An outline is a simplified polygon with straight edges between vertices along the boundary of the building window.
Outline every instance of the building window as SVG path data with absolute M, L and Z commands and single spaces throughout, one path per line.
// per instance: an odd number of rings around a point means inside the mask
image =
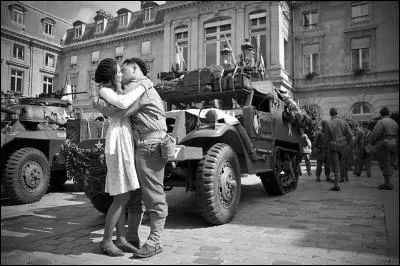
M 82 25 L 75 27 L 75 33 L 74 37 L 76 38 L 80 38 L 82 35 Z
M 151 53 L 151 41 L 144 41 L 142 42 L 141 43 L 141 55 L 144 56 L 149 56 Z
M 128 13 L 126 13 L 119 16 L 119 27 L 124 27 L 128 25 Z
M 71 85 L 72 99 L 76 99 L 77 97 L 77 93 L 76 95 L 77 90 L 77 86 L 75 85 Z
M 212 23 L 205 24 L 205 41 L 206 59 L 205 57 L 206 66 L 215 65 L 221 65 L 222 60 L 220 52 L 226 44 L 228 47 L 231 45 L 231 20 L 223 20 L 225 21 L 220 21 Z M 229 41 L 229 45 L 228 45 L 227 40 Z
M 369 47 L 370 39 L 371 38 L 368 37 L 364 38 L 359 38 L 351 39 L 351 63 L 352 71 L 354 71 L 360 69 L 368 70 L 370 67 L 370 56 Z
M 264 67 L 266 67 L 266 34 L 266 13 L 264 12 L 259 12 L 254 14 L 250 14 L 250 25 L 251 39 L 250 37 L 251 42 L 255 49 L 258 54 L 259 50 L 262 56 L 263 56 L 264 62 Z
M 23 83 L 24 75 L 23 71 L 15 70 L 17 69 L 12 69 L 11 72 L 11 86 L 10 90 L 14 92 L 17 92 L 22 93 Z
M 360 22 L 368 20 L 368 3 L 366 2 L 362 2 L 358 3 L 352 4 L 351 11 L 351 21 L 354 22 Z
M 124 52 L 124 47 L 122 46 L 118 46 L 120 47 L 116 47 L 115 53 L 115 57 L 117 61 L 119 61 L 123 58 Z
M 53 92 L 53 78 L 48 76 L 44 76 L 43 79 L 43 93 L 45 94 L 49 94 Z
M 144 9 L 144 20 L 145 22 L 153 20 L 154 18 L 155 9 L 153 7 L 149 7 L 149 8 Z
M 103 32 L 104 28 L 104 20 L 101 20 L 97 21 L 96 29 L 96 33 L 100 33 Z
M 312 53 L 304 55 L 304 74 L 306 74 L 306 75 L 310 73 L 319 74 L 320 72 L 320 57 L 319 53 Z
M 175 35 L 176 43 L 183 57 L 185 63 L 184 64 L 186 67 L 187 69 L 188 61 L 188 34 L 187 27 L 184 28 L 175 30 Z M 181 69 L 180 67 L 181 71 L 183 68 Z
M 90 96 L 93 96 L 92 93 L 93 92 L 96 85 L 95 79 L 95 75 L 93 74 L 94 75 L 90 75 L 90 82 L 89 86 L 91 89 L 89 91 Z
M 47 54 L 46 52 L 45 59 L 45 66 L 48 67 L 54 68 L 55 66 L 55 56 L 51 54 Z
M 320 45 L 319 43 L 315 43 L 313 44 L 308 44 L 303 46 L 303 73 L 304 75 L 313 74 L 320 74 Z
M 17 23 L 18 24 L 23 25 L 24 23 L 24 12 L 16 9 L 13 9 L 12 12 L 12 18 L 13 22 Z
M 24 47 L 20 45 L 14 44 L 13 49 L 13 58 L 20 59 L 20 60 L 24 60 Z
M 310 30 L 318 28 L 318 12 L 316 11 L 311 11 L 313 12 L 308 12 L 303 14 L 303 24 L 304 30 Z
M 368 104 L 364 102 L 359 102 L 355 104 L 354 105 L 352 109 L 353 118 L 358 121 L 368 121 L 371 119 L 372 115 L 372 109 L 369 104 Z
M 99 60 L 99 51 L 95 51 L 93 52 L 92 53 L 91 60 L 92 64 L 97 64 Z
M 53 24 L 46 22 L 44 22 L 44 30 L 45 34 L 52 35 L 53 35 Z
M 70 66 L 71 68 L 75 68 L 77 64 L 77 56 L 71 56 L 70 61 Z

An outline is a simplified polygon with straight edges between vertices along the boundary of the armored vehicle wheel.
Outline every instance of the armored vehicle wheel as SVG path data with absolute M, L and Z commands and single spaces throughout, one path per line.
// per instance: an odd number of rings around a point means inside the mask
M 234 151 L 229 145 L 222 143 L 217 143 L 208 150 L 203 160 L 200 161 L 198 165 L 196 176 L 197 187 L 196 194 L 199 199 L 198 203 L 199 203 L 202 217 L 208 222 L 215 225 L 227 223 L 234 217 L 238 203 L 239 203 L 241 191 L 241 179 L 238 159 Z
M 22 148 L 11 154 L 7 160 L 3 171 L 3 175 L 5 196 L 11 200 L 9 201 L 19 204 L 25 204 L 35 202 L 41 199 L 41 198 L 46 192 L 48 188 L 50 177 L 49 163 L 45 155 L 40 150 L 33 148 Z
M 298 183 L 298 175 L 297 158 L 298 154 L 291 154 L 285 151 L 281 151 L 278 147 L 275 151 L 274 162 L 274 168 L 272 173 L 264 173 L 260 174 L 260 178 L 268 194 L 273 195 L 283 195 L 296 188 Z
M 56 170 L 58 171 L 53 171 L 51 172 L 50 185 L 57 187 L 63 185 L 68 179 L 67 175 L 66 170 Z
M 86 195 L 90 200 L 92 204 L 96 209 L 106 215 L 109 208 L 112 203 L 113 199 L 113 197 L 105 193 L 92 191 L 87 191 L 85 188 L 85 193 Z

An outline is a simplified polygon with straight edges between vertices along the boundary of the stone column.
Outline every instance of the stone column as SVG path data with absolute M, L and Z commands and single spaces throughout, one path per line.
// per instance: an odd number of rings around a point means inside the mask
M 271 53 L 270 57 L 271 67 L 277 67 L 283 64 L 284 57 L 283 52 L 283 41 L 280 22 L 281 20 L 281 16 L 280 3 L 278 2 L 271 2 L 270 7 L 270 23 L 271 45 L 270 50 L 271 48 Z
M 237 60 L 237 56 L 241 53 L 241 46 L 244 42 L 245 37 L 249 37 L 245 35 L 245 27 L 247 27 L 248 23 L 249 22 L 245 20 L 244 15 L 244 11 L 243 7 L 239 6 L 238 6 L 236 10 L 236 15 L 235 24 L 232 25 L 232 40 L 235 40 L 232 47 L 235 58 L 235 60 Z
M 190 38 L 189 42 L 190 56 L 190 64 L 189 68 L 190 70 L 194 70 L 200 67 L 198 64 L 200 55 L 199 50 L 200 52 L 200 46 L 202 45 L 202 41 L 199 41 L 199 19 L 197 18 L 192 18 L 191 21 L 191 25 L 189 25 L 189 34 Z
M 169 22 L 168 21 L 164 27 L 163 50 L 162 67 L 162 71 L 170 71 L 171 69 L 171 65 L 172 61 L 171 56 L 172 53 L 171 48 L 171 23 Z

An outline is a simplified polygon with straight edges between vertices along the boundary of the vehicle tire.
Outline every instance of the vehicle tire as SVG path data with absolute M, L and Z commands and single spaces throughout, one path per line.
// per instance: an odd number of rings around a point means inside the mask
M 49 163 L 45 155 L 40 150 L 33 148 L 22 148 L 12 153 L 4 164 L 3 174 L 5 197 L 9 199 L 11 203 L 24 204 L 35 202 L 40 200 L 42 196 L 46 193 L 49 185 L 50 177 Z
M 56 187 L 62 186 L 68 179 L 67 175 L 66 170 L 56 170 L 58 171 L 53 171 L 51 172 L 50 185 Z
M 208 150 L 203 159 L 199 162 L 196 174 L 196 194 L 202 217 L 209 223 L 215 225 L 227 223 L 233 218 L 236 212 L 237 206 L 240 200 L 241 190 L 241 179 L 239 163 L 238 159 L 234 151 L 229 145 L 222 143 L 217 143 Z
M 113 199 L 113 197 L 106 193 L 102 192 L 100 192 L 86 191 L 85 193 L 86 195 L 90 200 L 95 209 L 104 214 L 107 214 L 107 212 L 112 203 Z
M 260 174 L 260 178 L 265 189 L 268 194 L 273 195 L 283 195 L 297 188 L 299 174 L 297 164 L 298 157 L 298 153 L 296 154 L 285 152 L 281 152 L 279 148 L 276 148 L 274 155 L 274 168 L 272 173 L 264 173 Z M 285 159 L 281 155 L 285 154 L 290 157 Z M 293 175 L 290 169 L 290 163 L 294 173 Z

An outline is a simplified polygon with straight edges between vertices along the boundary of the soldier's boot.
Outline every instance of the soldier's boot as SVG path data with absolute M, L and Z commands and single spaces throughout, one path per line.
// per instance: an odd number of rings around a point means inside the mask
M 339 181 L 340 173 L 336 173 L 335 171 L 334 175 L 335 177 L 334 186 L 330 189 L 333 191 L 340 191 Z
M 127 240 L 128 240 L 130 244 L 137 248 L 140 248 L 139 228 L 143 218 L 143 212 L 128 212 L 128 223 Z
M 132 255 L 142 258 L 146 258 L 162 252 L 162 248 L 160 244 L 160 240 L 161 234 L 164 228 L 166 218 L 164 217 L 160 217 L 156 216 L 152 213 L 150 216 L 150 223 L 149 221 L 150 229 L 150 233 L 148 238 L 145 244 L 138 250 L 132 253 L 134 254 Z
M 316 178 L 316 182 L 321 182 L 320 176 L 317 176 Z
M 393 190 L 393 186 L 394 185 L 390 184 L 390 176 L 384 176 L 384 179 L 385 183 L 378 186 L 378 189 L 385 190 Z

